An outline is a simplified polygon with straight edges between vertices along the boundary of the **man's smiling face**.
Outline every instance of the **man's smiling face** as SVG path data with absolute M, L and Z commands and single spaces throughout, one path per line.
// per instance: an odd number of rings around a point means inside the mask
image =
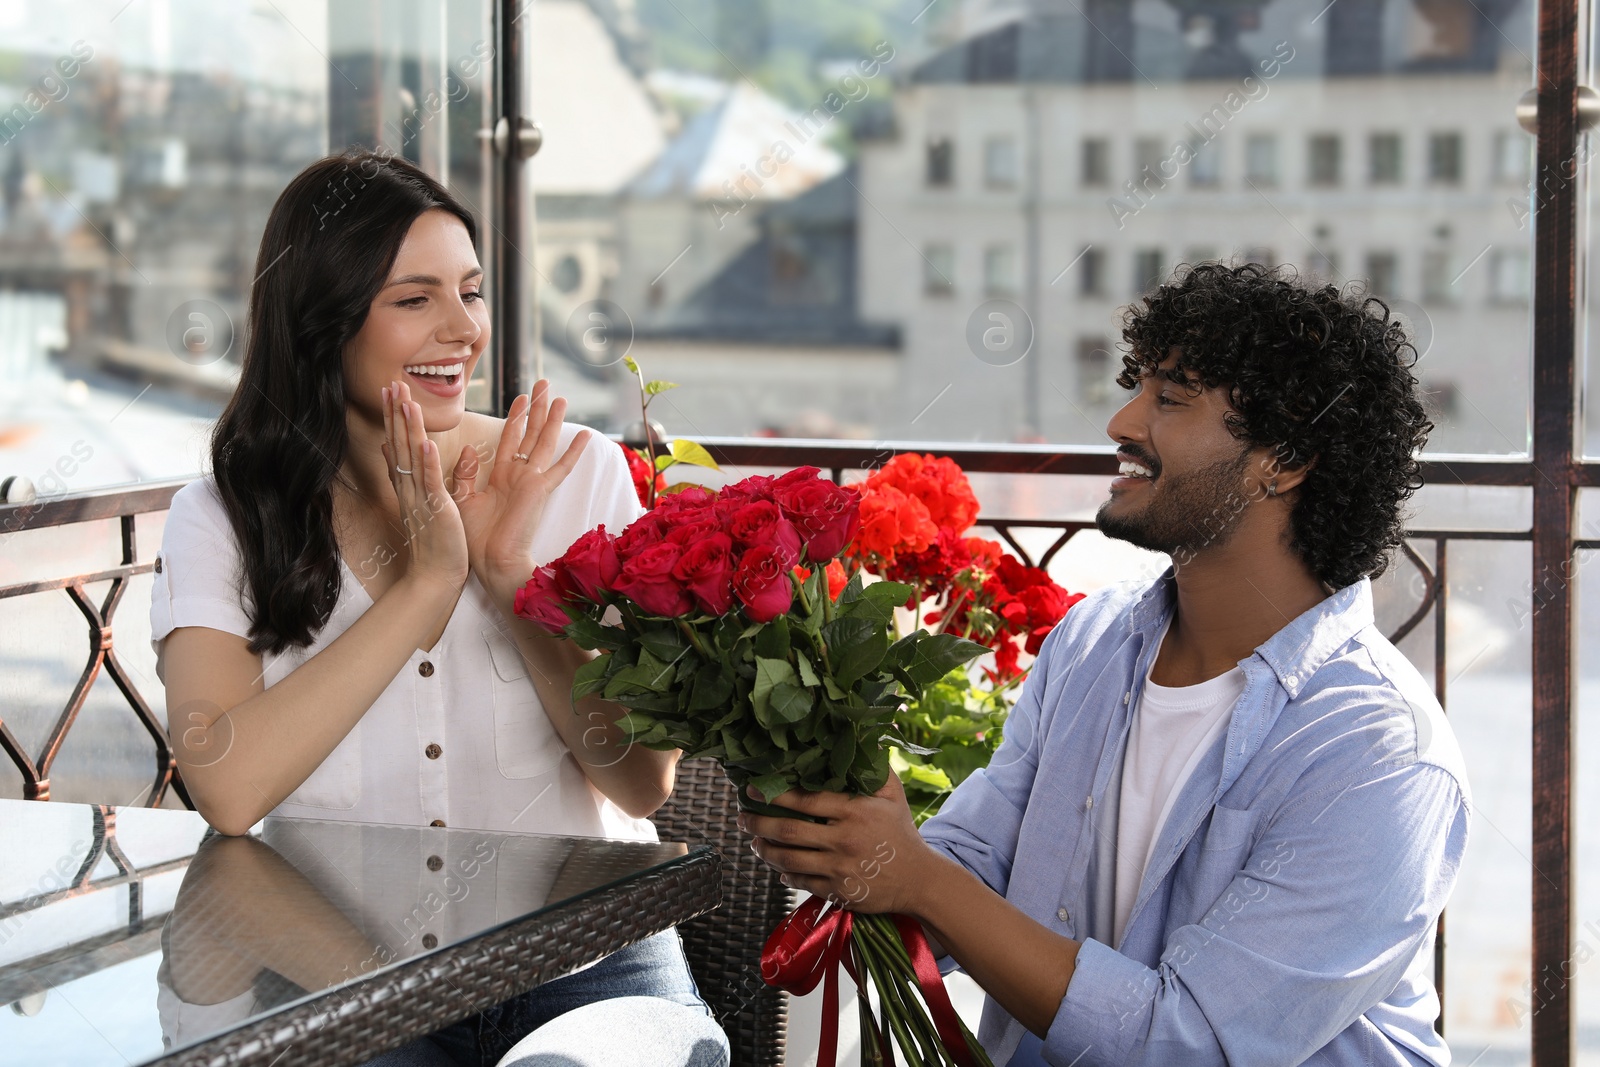
M 1117 442 L 1122 475 L 1111 484 L 1110 497 L 1099 509 L 1095 522 L 1102 533 L 1149 550 L 1190 557 L 1208 547 L 1221 547 L 1233 533 L 1249 499 L 1252 446 L 1232 436 L 1223 418 L 1229 407 L 1227 390 L 1203 387 L 1192 378 L 1186 386 L 1166 376 L 1178 362 L 1175 348 L 1155 371 L 1141 378 L 1132 398 L 1111 419 L 1106 432 Z

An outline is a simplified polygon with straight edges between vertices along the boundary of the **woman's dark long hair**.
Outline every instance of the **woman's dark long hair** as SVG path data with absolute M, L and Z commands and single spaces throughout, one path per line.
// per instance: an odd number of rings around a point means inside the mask
M 364 150 L 328 157 L 311 164 L 291 181 L 274 203 L 261 240 L 249 304 L 247 340 L 239 385 L 213 430 L 210 446 L 213 474 L 242 555 L 242 576 L 249 598 L 251 652 L 276 654 L 289 647 L 309 645 L 330 616 L 341 591 L 340 557 L 333 524 L 333 483 L 338 480 L 348 444 L 342 354 L 347 343 L 359 332 L 413 222 L 430 208 L 448 210 L 463 222 L 476 248 L 477 234 L 473 217 L 438 182 L 404 159 Z

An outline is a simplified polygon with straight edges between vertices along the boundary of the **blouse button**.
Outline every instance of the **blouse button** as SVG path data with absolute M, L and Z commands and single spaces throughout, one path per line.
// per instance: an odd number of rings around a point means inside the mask
M 436 935 L 430 933 L 423 935 L 422 942 L 423 949 L 432 949 L 436 947 L 438 943 Z
M 1070 913 L 1066 907 L 1060 907 L 1057 912 L 1057 917 L 1060 922 L 1065 923 L 1069 921 L 1070 917 Z
M 431 743 L 425 747 L 425 754 L 428 759 L 438 759 L 442 753 L 442 747 L 435 743 Z
M 154 572 L 158 574 L 162 573 L 163 566 L 162 559 L 158 554 L 154 561 Z
M 430 855 L 426 861 L 427 868 L 431 871 L 436 872 L 442 869 L 442 858 L 436 855 Z
M 430 826 L 435 827 L 445 827 L 446 823 L 440 819 L 434 819 L 430 824 Z
M 434 667 L 430 661 L 424 661 L 418 665 L 419 674 L 424 677 L 431 677 L 434 672 Z

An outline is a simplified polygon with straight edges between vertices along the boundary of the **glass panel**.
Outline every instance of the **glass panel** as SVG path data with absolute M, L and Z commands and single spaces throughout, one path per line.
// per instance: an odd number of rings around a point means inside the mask
M 1582 550 L 1576 555 L 1578 636 L 1574 684 L 1577 704 L 1573 756 L 1574 816 L 1573 820 L 1574 926 L 1572 959 L 1574 1013 L 1578 1067 L 1600 1067 L 1600 831 L 1600 774 L 1594 773 L 1600 762 L 1600 660 L 1600 583 L 1595 580 L 1600 553 Z M 1580 536 L 1597 537 L 1590 526 Z M 1593 491 L 1581 494 L 1595 500 Z
M 1445 708 L 1466 760 L 1473 805 L 1469 847 L 1445 915 L 1446 944 L 1445 1031 L 1457 1063 L 1527 1064 L 1531 1050 L 1526 985 L 1530 977 L 1531 929 L 1531 719 L 1530 628 L 1524 606 L 1532 551 L 1527 543 L 1452 541 L 1449 548 L 1449 590 Z
M 486 0 L 331 3 L 319 0 L 258 4 L 237 0 L 97 0 L 68 4 L 21 0 L 0 5 L 0 300 L 0 476 L 26 475 L 43 498 L 98 486 L 191 474 L 207 466 L 206 434 L 236 382 L 260 230 L 279 191 L 306 163 L 347 145 L 382 146 L 422 165 L 483 214 L 486 144 L 479 138 L 490 75 Z
M 1534 4 L 1526 0 L 1474 6 L 1469 0 L 1248 0 L 1244 3 L 1024 3 L 795 5 L 638 0 L 636 20 L 584 13 L 566 16 L 611 26 L 620 43 L 556 64 L 569 91 L 542 104 L 541 120 L 580 114 L 597 94 L 627 106 L 648 91 L 663 105 L 653 122 L 632 120 L 614 150 L 644 161 L 631 175 L 597 155 L 582 202 L 605 224 L 539 253 L 547 274 L 564 255 L 608 264 L 590 291 L 542 294 L 568 317 L 602 296 L 626 311 L 645 374 L 684 384 L 660 413 L 669 433 L 1097 443 L 1122 392 L 1109 384 L 1118 362 L 1083 357 L 1120 344 L 1119 310 L 1184 261 L 1212 257 L 1288 264 L 1340 286 L 1369 282 L 1414 329 L 1439 452 L 1524 453 L 1528 446 L 1529 138 L 1514 122 L 1515 101 L 1532 83 Z M 540 197 L 540 224 L 566 226 L 580 195 Z M 625 414 L 630 383 L 616 371 L 608 377 Z M 556 137 L 531 166 L 556 171 Z M 551 373 L 575 381 L 580 368 L 570 359 Z

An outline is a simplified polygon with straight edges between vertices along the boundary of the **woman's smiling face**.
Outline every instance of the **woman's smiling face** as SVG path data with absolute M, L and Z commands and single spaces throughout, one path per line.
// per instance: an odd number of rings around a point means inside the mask
M 363 326 L 345 347 L 343 365 L 347 401 L 376 422 L 382 422 L 382 389 L 393 381 L 405 381 L 430 433 L 458 426 L 465 409 L 465 386 L 488 343 L 492 326 L 480 289 L 483 273 L 465 225 L 447 210 L 427 210 L 411 224 L 382 289 L 373 300 Z

